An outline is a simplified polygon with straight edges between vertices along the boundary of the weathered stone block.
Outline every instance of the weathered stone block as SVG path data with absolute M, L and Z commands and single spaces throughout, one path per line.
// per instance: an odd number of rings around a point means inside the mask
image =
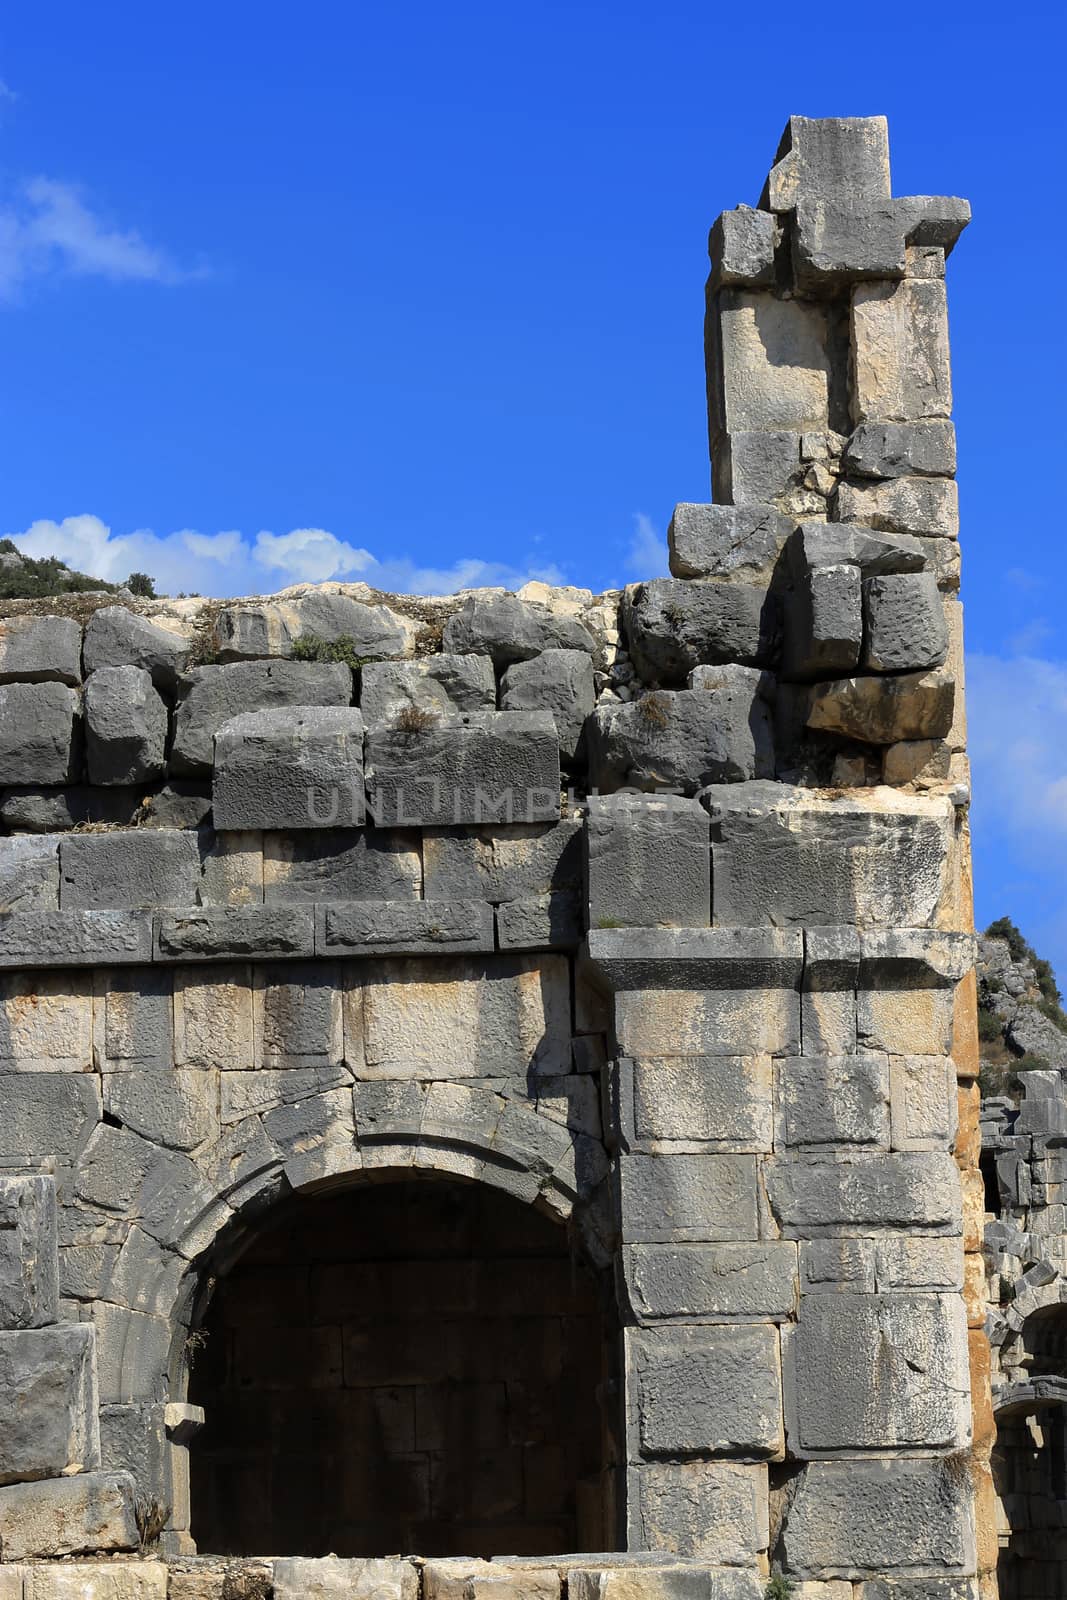
M 641 1322 L 678 1319 L 706 1322 L 785 1320 L 794 1315 L 797 1291 L 797 1247 L 790 1242 L 779 1241 L 763 1243 L 663 1244 L 627 1246 L 624 1251 L 625 1282 L 631 1306 Z
M 491 660 L 483 654 L 455 654 L 443 652 L 413 661 L 368 663 L 362 668 L 360 678 L 360 708 L 367 724 L 385 720 L 395 720 L 397 715 L 412 707 L 439 715 L 463 712 L 496 709 L 496 681 Z
M 931 1152 L 858 1156 L 836 1161 L 778 1160 L 767 1166 L 766 1179 L 769 1202 L 786 1238 L 815 1238 L 822 1235 L 869 1234 L 885 1230 L 958 1233 L 961 1223 L 961 1199 L 958 1173 L 950 1156 Z
M 836 507 L 839 520 L 843 522 L 858 522 L 872 528 L 900 535 L 956 539 L 959 531 L 958 494 L 956 483 L 952 479 L 915 476 L 902 476 L 879 481 L 843 482 L 838 487 Z
M 411 833 L 366 828 L 358 830 L 315 831 L 313 835 L 266 834 L 263 842 L 264 894 L 267 905 L 338 900 L 402 901 L 419 898 L 422 870 L 417 842 Z M 461 894 L 444 898 L 470 898 Z
M 195 906 L 200 878 L 200 860 L 196 836 L 190 830 L 156 830 L 76 834 L 63 837 L 60 846 L 60 901 L 62 909 L 151 909 L 167 906 Z
M 102 1071 L 127 1070 L 134 1067 L 169 1066 L 173 1063 L 173 977 L 171 972 L 147 969 L 101 973 L 97 980 L 97 999 L 95 1023 L 97 1056 Z
M 856 523 L 803 521 L 787 544 L 787 554 L 790 568 L 796 582 L 821 567 L 849 564 L 858 567 L 863 580 L 889 573 L 920 572 L 927 563 L 929 547 L 921 539 L 879 532 Z
M 422 843 L 426 899 L 463 900 L 483 898 L 493 903 L 530 899 L 562 891 L 581 891 L 583 879 L 583 821 L 572 816 L 550 824 L 502 826 L 482 829 L 434 830 L 424 833 Z
M 68 830 L 84 823 L 107 823 L 127 826 L 143 814 L 141 794 L 134 790 L 77 785 L 71 787 L 42 789 L 38 788 L 12 787 L 3 791 L 3 798 L 0 802 L 0 820 L 11 829 L 40 834 Z
M 807 719 L 808 728 L 836 733 L 864 743 L 892 744 L 902 740 L 944 739 L 952 724 L 955 699 L 955 681 L 947 671 L 943 670 L 844 679 L 818 684 L 813 691 Z
M 37 616 L 25 615 L 0 618 L 0 683 L 55 681 L 76 686 L 81 680 L 81 627 L 75 620 L 58 616 Z
M 367 806 L 379 826 L 414 827 L 435 823 L 544 822 L 559 815 L 559 751 L 555 726 L 548 711 L 480 711 L 442 718 L 423 728 L 411 729 L 387 722 L 368 730 L 366 744 Z
M 667 531 L 671 574 L 676 578 L 711 578 L 729 581 L 769 582 L 775 572 L 783 550 L 795 524 L 770 504 L 723 505 L 677 504 Z
M 27 1589 L 25 1600 L 166 1600 L 168 1568 L 164 1562 L 148 1559 L 117 1562 L 85 1561 L 35 1565 L 27 1569 Z
M 798 195 L 792 237 L 792 253 L 795 282 L 803 292 L 818 295 L 849 287 L 857 281 L 897 279 L 904 277 L 906 258 L 903 220 L 892 202 L 857 209 L 855 201 L 833 202 L 816 196 Z
M 741 205 L 734 209 L 721 213 L 710 232 L 708 249 L 712 264 L 712 280 L 717 285 L 769 286 L 774 283 L 774 255 L 778 237 L 778 227 L 775 218 L 767 212 Z
M 802 478 L 807 470 L 800 457 L 801 432 L 786 430 L 754 431 L 736 430 L 712 437 L 713 486 L 718 500 L 738 507 L 774 505 L 788 512 L 798 508 L 794 502 Z M 804 514 L 812 516 L 825 501 L 818 496 L 808 496 L 815 503 L 803 505 Z
M 0 1333 L 0 1485 L 88 1472 L 99 1466 L 98 1404 L 96 1386 L 94 1330 L 89 1325 L 78 1323 Z
M 713 373 L 714 432 L 826 429 L 830 425 L 831 363 L 829 326 L 821 307 L 798 299 L 780 299 L 769 293 L 727 287 L 720 292 L 710 319 L 713 329 Z
M 625 1336 L 632 1431 L 643 1456 L 685 1456 L 697 1451 L 759 1459 L 781 1454 L 785 1441 L 782 1424 L 782 1392 L 777 1329 L 766 1324 L 733 1327 L 630 1329 Z
M 418 1575 L 414 1566 L 403 1558 L 366 1559 L 345 1559 L 331 1556 L 321 1558 L 277 1558 L 274 1563 L 274 1600 L 416 1600 L 419 1593 Z
M 798 1322 L 785 1339 L 787 1419 L 792 1452 L 813 1455 L 869 1449 L 961 1449 L 970 1439 L 970 1417 L 965 1308 L 959 1295 L 898 1294 L 888 1295 L 804 1296 Z
M 47 1176 L 19 1177 L 0 1175 L 0 1329 L 33 1328 L 56 1322 L 58 1315 L 58 1281 L 55 1180 Z
M 684 1241 L 755 1240 L 758 1234 L 757 1219 L 756 1163 L 753 1155 L 714 1153 L 643 1154 L 634 1152 L 620 1157 L 618 1169 L 623 1237 L 629 1244 Z
M 776 625 L 764 585 L 712 581 L 695 584 L 682 579 L 662 578 L 628 588 L 623 603 L 623 625 L 635 667 L 648 684 L 678 685 L 684 683 L 692 669 L 698 665 L 736 663 L 759 665 L 770 660 Z
M 316 911 L 316 947 L 318 955 L 386 955 L 393 951 L 405 954 L 421 954 L 442 951 L 480 953 L 494 950 L 494 926 L 492 908 L 483 901 L 407 901 L 395 902 L 357 901 L 323 905 Z
M 883 117 L 865 118 L 811 118 L 791 116 L 784 132 L 760 202 L 773 212 L 794 210 L 800 198 L 814 198 L 868 208 L 890 200 L 891 190 L 887 120 Z
M 680 1565 L 635 1567 L 629 1565 L 607 1570 L 569 1570 L 567 1574 L 567 1593 L 571 1600 L 759 1600 L 765 1586 L 755 1573 L 739 1568 Z M 611 1560 L 610 1556 L 603 1556 L 604 1564 Z
M 889 1145 L 890 1071 L 888 1057 L 869 1054 L 785 1060 L 778 1064 L 779 1142 L 786 1147 L 830 1145 Z
M 352 655 L 362 658 L 413 654 L 418 625 L 384 605 L 367 605 L 346 595 L 323 588 L 312 588 L 297 598 L 259 604 L 226 606 L 219 614 L 214 629 L 214 644 L 223 662 L 252 658 L 289 657 L 295 640 L 306 637 L 331 644 L 343 639 L 351 642 Z
M 348 707 L 352 699 L 352 674 L 348 665 L 280 660 L 276 661 L 241 661 L 226 665 L 198 667 L 183 675 L 179 682 L 170 766 L 175 775 L 195 775 L 212 770 L 214 737 L 224 723 L 244 713 L 262 712 L 283 707 Z
M 591 801 L 585 829 L 589 915 L 591 926 L 710 926 L 711 915 L 711 858 L 707 814 L 697 801 L 671 796 L 656 798 L 623 794 Z
M 925 422 L 903 423 L 876 421 L 862 423 L 850 437 L 843 459 L 846 472 L 859 477 L 881 479 L 908 475 L 953 476 L 956 470 L 956 447 L 954 426 L 946 419 Z
M 447 652 L 489 655 L 498 671 L 518 661 L 528 660 L 548 649 L 574 649 L 596 654 L 596 643 L 592 634 L 578 619 L 502 591 L 482 591 L 468 596 L 460 608 L 445 624 L 443 635 L 444 648 Z
M 8 784 L 61 785 L 77 778 L 79 765 L 80 701 L 76 691 L 64 684 L 55 682 L 25 683 L 0 683 L 0 771 Z
M 892 1139 L 894 1148 L 900 1150 L 944 1150 L 949 1148 L 955 1135 L 957 1123 L 956 1067 L 950 1058 L 939 1056 L 894 1056 L 891 1067 Z
M 568 965 L 564 957 L 548 955 L 535 958 L 460 959 L 443 957 L 369 963 L 358 970 L 365 986 L 352 992 L 361 1000 L 363 1065 L 357 1069 L 361 1076 L 380 1078 L 426 1078 L 520 1076 L 531 1070 L 557 1076 L 570 1070 L 570 1005 Z M 346 1054 L 351 1056 L 346 1015 Z
M 801 1292 L 806 1296 L 813 1294 L 842 1293 L 871 1294 L 876 1286 L 874 1262 L 878 1245 L 872 1240 L 826 1238 L 802 1242 L 799 1247 Z
M 206 960 L 245 957 L 294 956 L 311 957 L 315 952 L 313 911 L 299 906 L 243 906 L 207 907 L 187 912 L 163 912 L 156 915 L 156 946 L 160 959 Z
M 363 719 L 360 711 L 341 707 L 298 707 L 245 713 L 223 723 L 216 733 L 213 785 L 213 820 L 217 829 L 287 830 L 358 826 L 363 820 Z
M 955 1461 L 897 1458 L 878 1460 L 811 1463 L 796 1480 L 787 1498 L 780 1536 L 782 1564 L 799 1577 L 863 1577 L 916 1571 L 959 1572 L 973 1571 L 974 1549 L 971 1478 Z
M 100 668 L 89 677 L 84 694 L 87 766 L 90 783 L 105 786 L 122 786 L 148 782 L 164 773 L 168 723 L 167 710 L 147 671 L 134 666 Z
M 51 1156 L 61 1162 L 69 1162 L 100 1116 L 100 1089 L 92 1074 L 60 1073 L 10 1073 L 0 1076 L 0 1095 L 5 1113 L 0 1122 L 0 1155 L 28 1163 Z
M 633 1100 L 628 1137 L 659 1142 L 705 1143 L 736 1150 L 770 1150 L 772 1134 L 772 1071 L 769 1056 L 734 1057 L 702 1055 L 618 1063 L 626 1101 Z
M 134 1514 L 134 1483 L 128 1473 L 87 1472 L 40 1483 L 11 1485 L 0 1489 L 0 1534 L 5 1560 L 45 1559 L 91 1551 L 132 1550 L 139 1544 Z
M 874 1268 L 878 1290 L 921 1289 L 961 1290 L 964 1282 L 964 1265 L 963 1242 L 960 1238 L 892 1238 L 878 1241 L 874 1247 Z
M 586 927 L 581 899 L 576 891 L 561 891 L 526 900 L 512 900 L 498 906 L 495 912 L 498 946 L 501 950 L 542 949 L 577 946 Z
M 164 1070 L 114 1072 L 107 1075 L 104 1087 L 104 1110 L 123 1125 L 153 1142 L 181 1150 L 191 1150 L 218 1133 L 217 1082 L 210 1072 L 169 1068 Z
M 59 890 L 58 837 L 52 834 L 7 836 L 0 839 L 0 912 L 58 908 Z
M 422 1600 L 559 1600 L 561 1585 L 560 1573 L 553 1564 L 539 1570 L 531 1561 L 513 1568 L 506 1562 L 480 1560 L 476 1558 L 455 1558 L 428 1562 L 422 1570 Z
M 253 1017 L 252 992 L 247 967 L 196 969 L 178 968 L 174 975 L 174 1025 L 175 1061 L 178 1066 L 215 1067 L 230 1070 L 248 1068 L 253 1065 Z
M 562 760 L 572 763 L 578 758 L 583 746 L 582 736 L 586 720 L 594 709 L 595 695 L 592 661 L 587 651 L 570 649 L 550 649 L 527 661 L 515 663 L 506 669 L 501 680 L 500 706 L 503 711 L 550 711 L 555 722 Z
M 801 680 L 849 672 L 858 665 L 863 638 L 860 571 L 857 566 L 842 564 L 815 568 L 800 579 L 785 601 L 782 676 Z
M 43 1072 L 89 1072 L 93 1065 L 92 1024 L 92 987 L 89 975 L 28 973 L 0 977 L 0 1071 Z
M 180 674 L 186 670 L 191 646 L 191 630 L 177 621 L 151 620 L 119 606 L 100 608 L 94 612 L 86 627 L 83 654 L 86 675 L 104 668 L 131 665 L 148 671 L 157 687 L 172 687 Z
M 768 1542 L 767 1481 L 765 1466 L 726 1462 L 695 1461 L 683 1463 L 654 1462 L 631 1469 L 627 1508 L 627 1547 L 652 1550 L 740 1566 L 753 1566 Z
M 853 292 L 851 322 L 854 421 L 859 424 L 867 419 L 909 421 L 950 417 L 952 404 L 945 284 L 936 280 L 907 280 L 895 283 L 860 284 Z
M 719 668 L 703 667 L 695 669 L 690 690 L 650 692 L 632 703 L 599 705 L 588 726 L 590 782 L 604 794 L 625 787 L 646 791 L 666 791 L 691 795 L 709 782 L 737 782 L 773 774 L 774 756 L 769 708 L 765 698 L 770 692 L 766 673 L 730 664 Z
M 951 1047 L 953 1009 L 951 989 L 941 987 L 894 987 L 861 988 L 856 995 L 857 1037 L 860 1048 L 911 1056 L 944 1056 Z
M 799 997 L 789 988 L 750 988 L 709 991 L 634 989 L 617 995 L 615 1022 L 620 1052 L 631 1057 L 654 1059 L 683 1056 L 796 1054 L 800 1043 Z

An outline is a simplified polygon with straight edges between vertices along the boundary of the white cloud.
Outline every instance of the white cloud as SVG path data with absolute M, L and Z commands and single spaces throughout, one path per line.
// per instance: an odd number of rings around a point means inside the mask
M 625 570 L 627 578 L 636 581 L 643 581 L 668 575 L 668 551 L 665 537 L 658 531 L 650 517 L 640 512 L 634 515 L 634 530 L 625 556 Z
M 74 568 L 112 582 L 123 582 L 133 570 L 151 574 L 160 593 L 196 592 L 218 597 L 268 592 L 294 583 L 357 579 L 381 590 L 422 595 L 451 593 L 466 587 L 493 586 L 516 588 L 533 578 L 552 583 L 565 582 L 564 574 L 554 565 L 531 561 L 516 565 L 463 557 L 446 567 L 424 567 L 407 558 L 378 559 L 369 551 L 322 529 L 295 529 L 281 536 L 265 530 L 250 539 L 234 529 L 208 535 L 188 528 L 161 537 L 150 530 L 137 530 L 127 535 L 114 534 L 100 518 L 86 513 L 57 521 L 41 519 L 22 532 L 8 533 L 22 552 L 38 558 L 55 555 Z
M 40 176 L 25 182 L 0 208 L 0 296 L 10 299 L 29 278 L 60 274 L 103 277 L 115 282 L 134 281 L 172 284 L 203 275 L 202 267 L 189 272 L 179 267 L 165 252 L 149 244 L 136 229 L 116 229 L 93 211 L 76 185 Z

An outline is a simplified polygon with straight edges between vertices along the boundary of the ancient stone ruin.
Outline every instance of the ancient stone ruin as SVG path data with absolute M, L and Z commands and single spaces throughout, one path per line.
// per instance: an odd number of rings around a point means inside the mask
M 305 1596 L 614 1600 L 762 1599 L 854 1600 L 970 1600 L 994 1593 L 997 1550 L 986 1308 L 956 500 L 944 272 L 969 210 L 960 199 L 892 198 L 885 121 L 791 119 L 757 208 L 726 211 L 713 228 L 706 328 L 715 504 L 677 506 L 669 531 L 671 576 L 603 595 L 539 586 L 415 601 L 336 583 L 221 604 L 95 599 L 7 604 L 0 638 L 0 1600 L 304 1600 Z

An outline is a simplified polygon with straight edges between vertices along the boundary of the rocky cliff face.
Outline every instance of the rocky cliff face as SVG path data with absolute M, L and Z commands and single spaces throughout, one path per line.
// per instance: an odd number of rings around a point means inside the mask
M 983 1075 L 989 1093 L 1005 1089 L 1012 1073 L 1055 1068 L 1067 1073 L 1067 1018 L 1050 964 L 1035 953 L 1009 919 L 1003 918 L 990 925 L 978 944 L 979 1018 Z

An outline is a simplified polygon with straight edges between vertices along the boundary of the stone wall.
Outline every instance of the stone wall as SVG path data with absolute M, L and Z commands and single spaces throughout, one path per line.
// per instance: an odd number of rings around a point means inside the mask
M 174 1558 L 189 1552 L 189 1364 L 214 1291 L 285 1198 L 418 1172 L 495 1187 L 568 1223 L 574 1253 L 612 1277 L 618 1324 L 613 1411 L 616 1555 L 456 1574 L 395 1564 L 375 1592 L 603 1594 L 757 1596 L 772 1565 L 818 1599 L 973 1596 L 994 1570 L 976 1047 L 958 553 L 943 262 L 968 217 L 964 201 L 891 197 L 885 122 L 791 120 L 759 209 L 726 212 L 712 231 L 707 333 L 715 505 L 677 507 L 669 531 L 672 575 L 605 595 L 532 586 L 422 602 L 334 584 L 248 601 L 18 608 L 0 627 L 1 1160 L 59 1195 L 57 1340 L 80 1332 L 99 1388 L 101 1473 L 169 1510 L 162 1546 Z M 91 1479 L 96 1457 L 61 1479 L 49 1458 L 0 1491 L 4 1558 L 54 1554 L 49 1495 Z M 276 1591 L 375 1583 L 350 1569 L 275 1562 Z M 129 1531 L 105 1539 L 82 1529 L 69 1549 L 128 1547 Z M 11 1543 L 24 1505 L 36 1531 Z

